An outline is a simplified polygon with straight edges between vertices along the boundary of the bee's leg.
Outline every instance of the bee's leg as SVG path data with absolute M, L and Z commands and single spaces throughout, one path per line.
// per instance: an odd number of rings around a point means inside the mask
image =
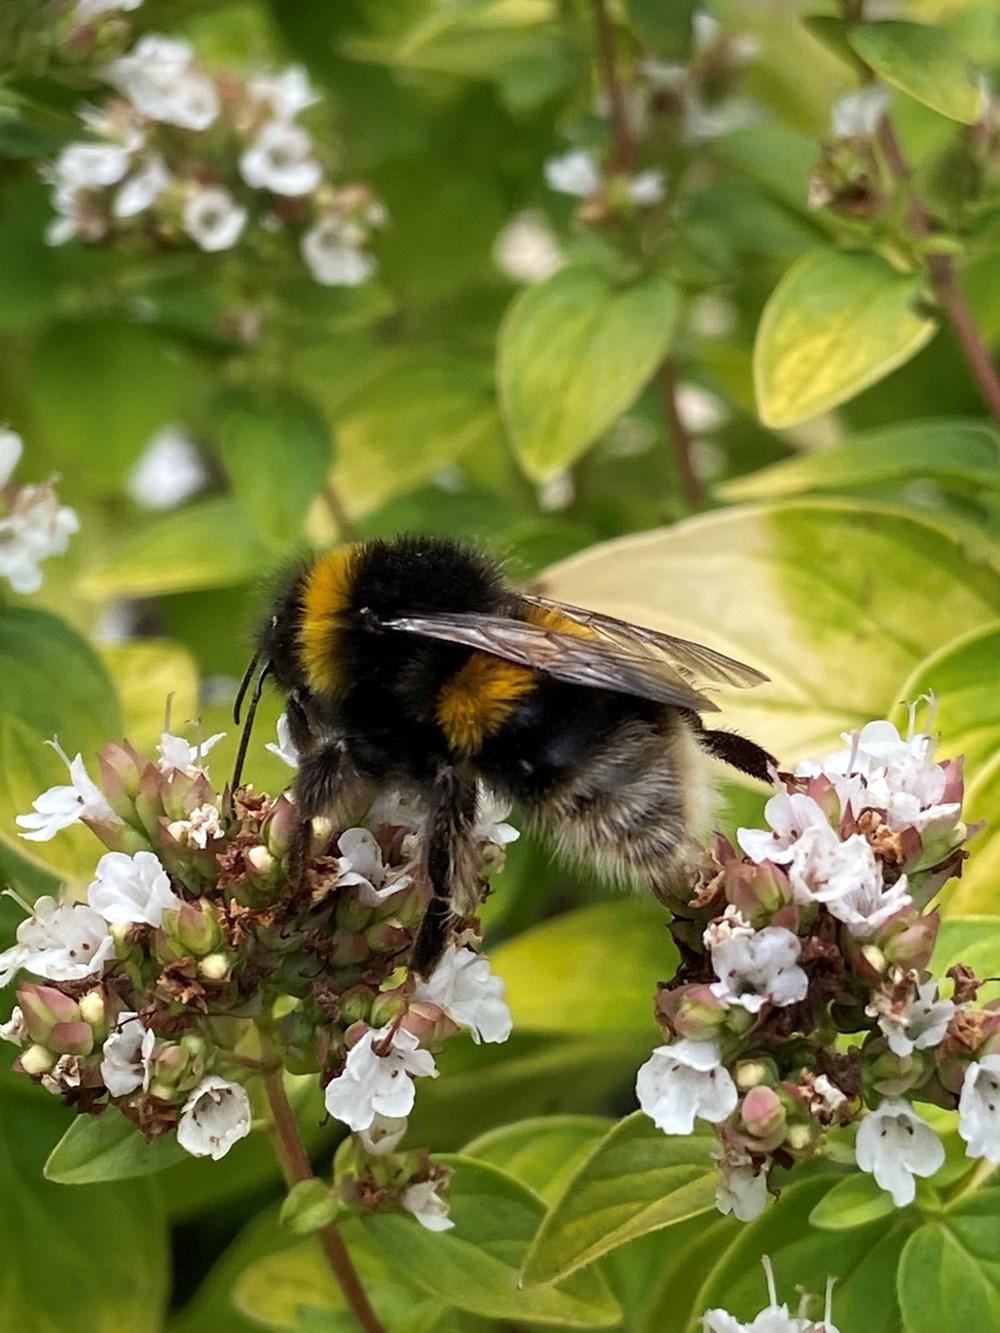
M 426 977 L 431 973 L 445 948 L 456 907 L 460 913 L 471 911 L 478 900 L 478 874 L 472 832 L 475 819 L 477 792 L 476 781 L 447 764 L 439 770 L 433 784 L 425 838 L 425 867 L 433 895 L 418 931 L 411 954 L 410 972 Z
M 740 771 L 766 782 L 770 781 L 769 768 L 777 768 L 777 760 L 761 747 L 743 736 L 726 731 L 702 729 L 697 733 L 700 744 L 711 754 Z
M 302 755 L 294 787 L 297 810 L 297 817 L 288 852 L 288 879 L 293 891 L 301 887 L 309 854 L 312 832 L 312 820 L 321 814 L 335 820 L 346 803 L 356 800 L 363 785 L 344 741 L 339 739 L 317 745 Z

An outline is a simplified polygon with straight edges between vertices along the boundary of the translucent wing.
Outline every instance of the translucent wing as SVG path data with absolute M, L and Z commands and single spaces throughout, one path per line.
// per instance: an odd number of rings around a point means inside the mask
M 512 618 L 471 613 L 437 613 L 396 618 L 382 622 L 384 628 L 459 644 L 480 652 L 488 653 L 570 683 L 611 690 L 697 712 L 718 711 L 718 706 L 693 688 L 666 660 L 604 638 L 585 637 Z
M 624 650 L 666 663 L 684 678 L 748 689 L 770 679 L 758 670 L 698 643 L 669 635 L 602 614 L 542 597 L 520 593 L 518 598 L 525 603 L 552 611 L 589 630 L 601 640 Z

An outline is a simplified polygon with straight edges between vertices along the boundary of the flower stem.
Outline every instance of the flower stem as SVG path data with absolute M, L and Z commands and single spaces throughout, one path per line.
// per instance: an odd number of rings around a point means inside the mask
M 931 253 L 926 255 L 926 263 L 932 287 L 942 311 L 949 322 L 990 414 L 1000 425 L 1000 382 L 989 352 L 960 289 L 953 257 L 947 254 Z M 902 183 L 910 185 L 912 173 L 888 116 L 883 116 L 879 125 L 879 141 L 891 171 Z M 909 220 L 914 234 L 922 240 L 931 236 L 931 223 L 920 199 L 910 186 Z
M 628 120 L 628 111 L 624 91 L 618 78 L 614 31 L 605 6 L 605 0 L 592 0 L 598 58 L 609 105 L 613 138 L 610 164 L 613 171 L 623 173 L 631 171 L 634 158 L 634 144 Z
M 271 1111 L 274 1146 L 288 1186 L 313 1179 L 313 1172 L 290 1104 L 286 1095 L 281 1068 L 269 1068 L 261 1075 Z M 372 1306 L 338 1228 L 335 1223 L 329 1223 L 317 1230 L 316 1235 L 351 1310 L 365 1333 L 386 1333 Z
M 668 357 L 662 363 L 657 373 L 657 382 L 664 414 L 684 495 L 691 508 L 696 509 L 702 505 L 704 498 L 701 484 L 694 470 L 692 459 L 692 441 L 678 408 L 676 378 L 672 361 Z
M 321 495 L 324 503 L 336 526 L 339 539 L 346 542 L 354 542 L 358 540 L 359 536 L 356 526 L 348 514 L 338 491 L 332 483 L 328 482 L 322 488 Z

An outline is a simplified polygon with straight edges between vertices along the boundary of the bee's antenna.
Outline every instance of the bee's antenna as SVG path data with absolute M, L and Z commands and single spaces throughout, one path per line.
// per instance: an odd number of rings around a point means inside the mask
M 233 717 L 236 725 L 240 725 L 240 716 L 243 700 L 259 661 L 259 653 L 255 653 L 252 658 L 243 676 L 236 695 L 233 708 Z
M 242 772 L 256 712 L 262 693 L 264 683 L 272 668 L 272 664 L 267 661 L 257 678 L 251 698 L 237 753 L 231 785 L 231 790 L 235 791 L 240 784 Z M 239 723 L 239 712 L 254 669 L 257 663 L 256 655 L 241 683 L 234 709 L 234 719 Z

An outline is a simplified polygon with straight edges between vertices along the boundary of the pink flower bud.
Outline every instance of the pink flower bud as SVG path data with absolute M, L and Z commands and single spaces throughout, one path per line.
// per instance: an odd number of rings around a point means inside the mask
M 69 1022 L 58 1022 L 53 1025 L 46 1040 L 47 1047 L 55 1053 L 82 1056 L 89 1055 L 94 1048 L 94 1031 L 88 1024 L 82 1021 L 73 1021 Z
M 909 969 L 922 970 L 927 967 L 933 952 L 940 923 L 940 913 L 936 911 L 920 915 L 910 915 L 910 919 L 901 921 L 894 933 L 882 940 L 882 950 L 888 962 Z
M 771 919 L 778 911 L 792 902 L 793 894 L 787 875 L 780 867 L 769 861 L 732 863 L 726 867 L 725 890 L 728 901 L 737 907 L 744 919 L 755 926 L 773 923 Z
M 406 945 L 410 938 L 410 932 L 398 924 L 390 920 L 383 920 L 370 927 L 364 934 L 372 953 L 394 955 L 399 953 Z
M 134 802 L 139 792 L 142 773 L 149 766 L 127 741 L 120 744 L 108 743 L 97 758 L 102 777 L 101 785 L 112 808 L 124 819 L 134 813 Z
M 334 936 L 329 958 L 330 963 L 335 967 L 341 967 L 365 962 L 370 956 L 369 945 L 364 935 L 342 932 L 338 929 Z
M 25 982 L 18 989 L 17 998 L 22 1011 L 25 1030 L 33 1041 L 47 1044 L 54 1025 L 80 1022 L 80 1012 L 78 1003 L 52 987 Z
M 783 1139 L 786 1125 L 786 1111 L 781 1099 L 774 1090 L 763 1085 L 758 1085 L 747 1092 L 738 1113 L 741 1127 L 747 1135 L 768 1151 L 778 1146 Z
M 708 984 L 683 985 L 672 991 L 661 990 L 657 998 L 657 1015 L 660 1021 L 667 1026 L 674 1035 L 699 1040 L 707 1040 L 718 1035 L 719 1030 L 725 1023 L 728 1011 L 726 1003 L 713 994 Z
M 410 1005 L 400 1026 L 415 1036 L 424 1045 L 443 1040 L 459 1031 L 458 1025 L 453 1022 L 440 1007 L 432 1003 L 421 1001 Z
M 262 839 L 271 855 L 280 860 L 288 851 L 298 820 L 298 813 L 295 804 L 288 796 L 283 794 L 274 803 L 261 831 Z

